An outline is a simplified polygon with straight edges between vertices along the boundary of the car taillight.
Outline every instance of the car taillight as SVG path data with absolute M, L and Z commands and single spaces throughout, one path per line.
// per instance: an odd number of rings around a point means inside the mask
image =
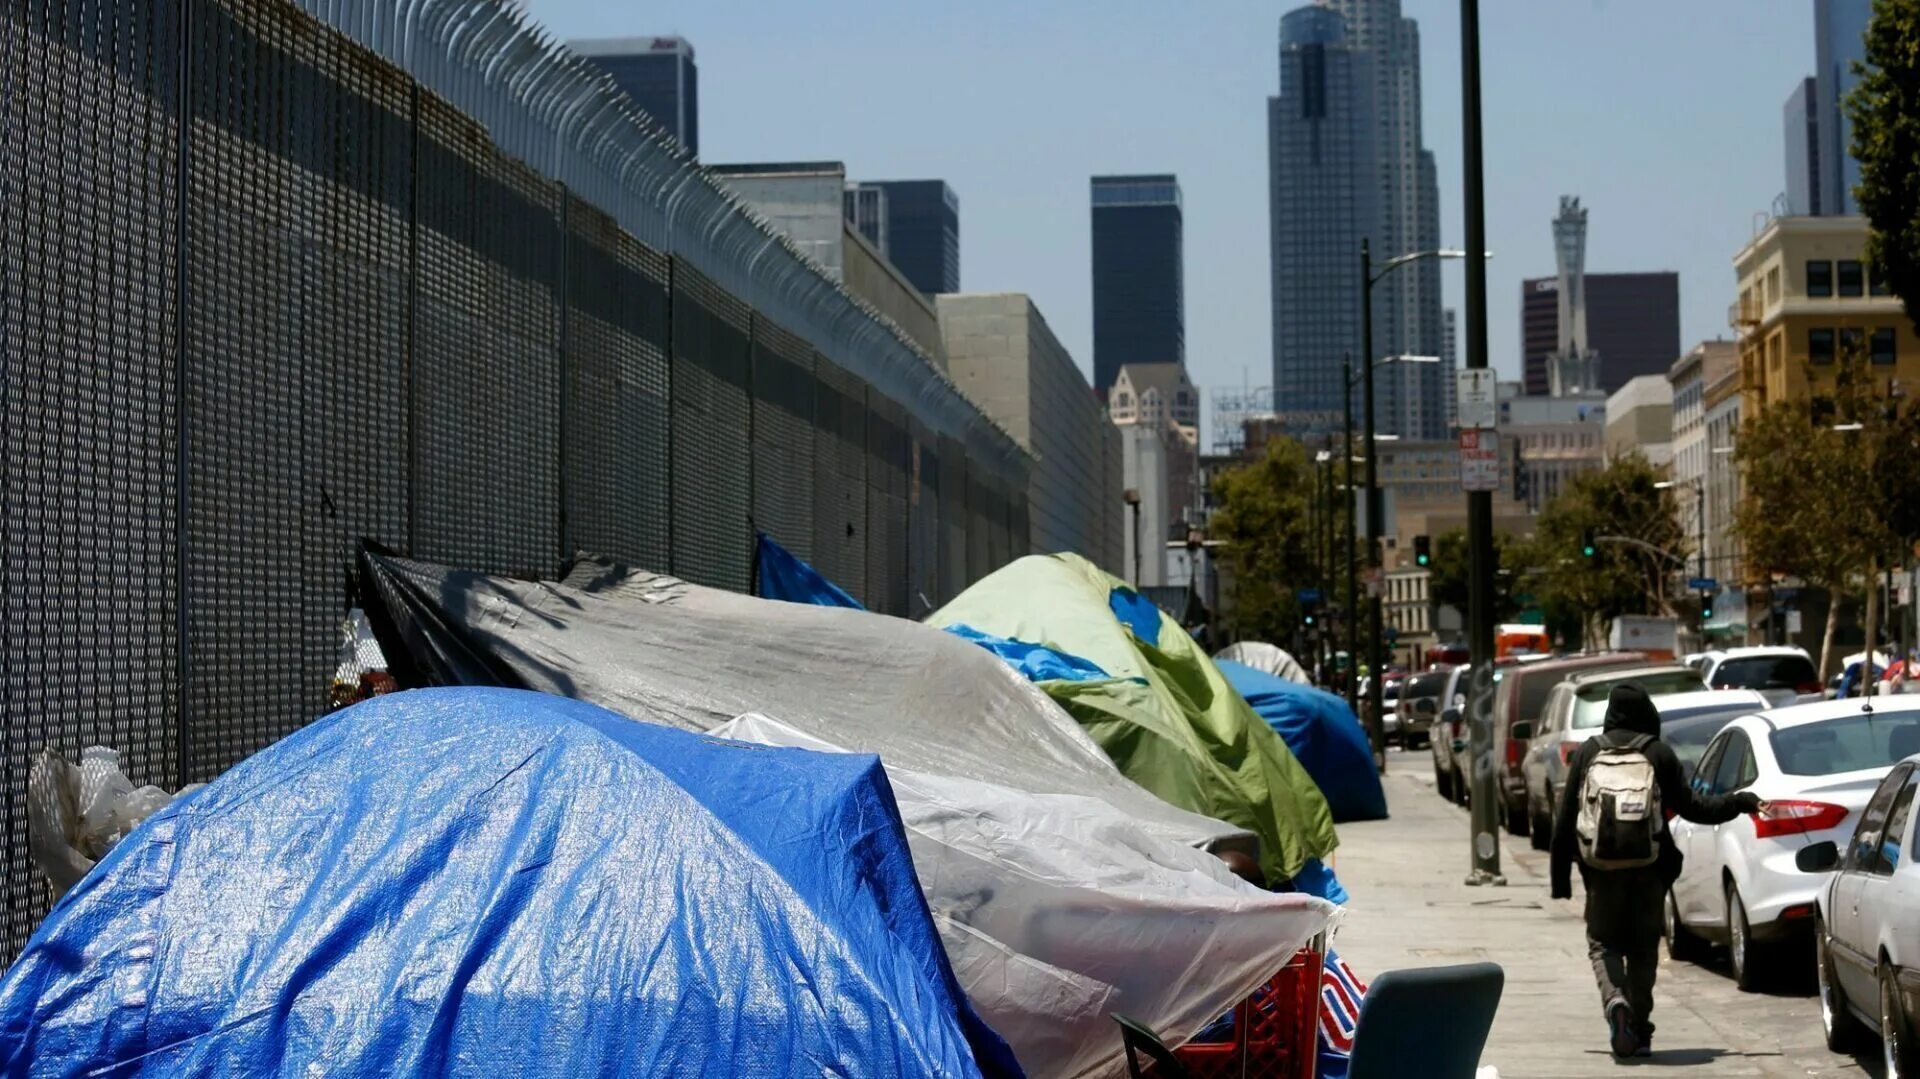
M 1506 764 L 1511 767 L 1516 767 L 1520 765 L 1522 758 L 1524 746 L 1519 740 L 1509 737 L 1506 742 Z
M 1800 694 L 1815 694 L 1823 692 L 1824 688 L 1821 683 L 1816 680 L 1797 683 L 1795 687 L 1796 692 Z
M 1768 838 L 1826 830 L 1838 826 L 1848 815 L 1849 811 L 1843 806 L 1811 801 L 1777 800 L 1770 803 L 1765 812 L 1750 815 L 1754 821 L 1756 838 Z
M 1562 742 L 1559 747 L 1560 755 L 1564 766 L 1568 764 L 1572 755 L 1578 747 L 1580 743 L 1572 742 Z

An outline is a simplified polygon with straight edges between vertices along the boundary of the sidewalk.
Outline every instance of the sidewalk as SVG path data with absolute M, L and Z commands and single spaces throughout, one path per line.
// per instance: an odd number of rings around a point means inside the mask
M 1482 1062 L 1497 1067 L 1503 1079 L 1536 1079 L 1618 1075 L 1621 1069 L 1608 1054 L 1578 904 L 1548 899 L 1548 859 L 1522 839 L 1501 836 L 1506 888 L 1467 888 L 1469 828 L 1466 811 L 1442 801 L 1434 791 L 1428 754 L 1393 754 L 1386 783 L 1391 820 L 1341 825 L 1336 871 L 1353 898 L 1334 946 L 1364 980 L 1388 969 L 1492 960 L 1507 972 L 1504 995 Z M 1656 993 L 1656 1054 L 1637 1066 L 1661 1066 L 1689 1076 L 1750 1076 L 1867 1075 L 1856 1062 L 1827 1052 L 1821 1038 L 1817 1004 L 1809 989 L 1743 995 L 1720 968 L 1667 962 L 1663 957 Z

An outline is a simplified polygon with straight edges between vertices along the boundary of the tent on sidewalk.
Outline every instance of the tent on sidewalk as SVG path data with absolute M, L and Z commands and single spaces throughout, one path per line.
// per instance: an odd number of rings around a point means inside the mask
M 1229 660 L 1219 660 L 1216 665 L 1238 693 L 1283 740 L 1312 778 L 1326 799 L 1335 822 L 1382 819 L 1389 815 L 1385 797 L 1364 729 L 1343 698 L 1314 687 L 1299 684 Z
M 1249 707 L 1195 642 L 1175 623 L 1136 592 L 1075 554 L 1024 557 L 987 576 L 928 618 L 934 624 L 1036 645 L 1089 662 L 1107 677 L 1046 680 L 1038 683 L 1080 723 L 1128 777 L 1174 804 L 1248 828 L 1262 840 L 1262 867 L 1271 880 L 1290 879 L 1334 849 L 1336 839 L 1329 805 L 1283 741 Z
M 1301 685 L 1311 685 L 1311 679 L 1300 663 L 1289 653 L 1274 644 L 1258 641 L 1243 641 L 1230 645 L 1215 654 L 1215 661 L 1231 661 L 1268 675 Z
M 884 774 L 873 757 L 744 746 L 637 722 L 581 702 L 499 690 L 447 690 L 381 697 L 334 714 L 275 744 L 152 817 L 121 843 L 57 906 L 0 985 L 0 1059 L 47 1074 L 769 1074 L 775 1073 L 1018 1075 L 1007 1046 L 975 1016 L 958 986 L 917 885 L 903 828 Z

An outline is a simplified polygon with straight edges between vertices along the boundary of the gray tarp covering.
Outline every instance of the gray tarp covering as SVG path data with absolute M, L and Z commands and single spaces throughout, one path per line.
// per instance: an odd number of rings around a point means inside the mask
M 1214 659 L 1232 661 L 1284 680 L 1303 685 L 1312 685 L 1311 679 L 1298 661 L 1283 649 L 1266 642 L 1237 642 L 1215 654 Z

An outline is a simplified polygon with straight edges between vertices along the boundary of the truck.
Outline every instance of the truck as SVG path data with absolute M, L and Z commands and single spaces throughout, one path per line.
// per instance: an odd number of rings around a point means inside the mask
M 1679 620 L 1673 617 L 1622 615 L 1614 619 L 1610 628 L 1608 642 L 1610 649 L 1643 652 L 1650 660 L 1673 661 L 1678 653 Z

